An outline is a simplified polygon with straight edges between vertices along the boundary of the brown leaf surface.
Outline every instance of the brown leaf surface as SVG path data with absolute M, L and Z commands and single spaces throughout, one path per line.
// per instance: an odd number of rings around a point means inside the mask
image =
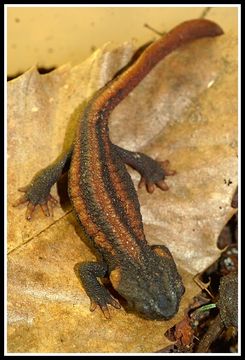
M 165 193 L 158 189 L 150 196 L 143 188 L 138 191 L 147 239 L 151 243 L 165 243 L 172 252 L 184 281 L 186 289 L 179 312 L 172 320 L 163 322 L 144 320 L 123 310 L 111 310 L 111 320 L 104 319 L 101 312 L 90 313 L 88 299 L 73 270 L 75 263 L 96 258 L 82 241 L 83 235 L 69 209 L 60 207 L 55 209 L 53 218 L 45 218 L 40 209 L 35 212 L 32 222 L 27 222 L 24 217 L 25 205 L 18 209 L 11 206 L 18 196 L 17 188 L 26 185 L 37 171 L 49 164 L 71 140 L 81 103 L 109 80 L 117 70 L 128 62 L 133 52 L 133 45 L 129 43 L 112 50 L 108 44 L 98 50 L 86 61 L 75 67 L 65 65 L 46 75 L 39 75 L 34 67 L 20 77 L 8 83 L 8 302 L 8 352 L 97 353 L 110 352 L 152 352 L 171 344 L 164 336 L 165 331 L 183 318 L 183 311 L 199 290 L 192 278 L 218 258 L 220 252 L 215 244 L 222 228 L 235 211 L 230 205 L 237 183 L 237 85 L 236 40 L 230 33 L 216 39 L 202 39 L 177 51 L 156 67 L 133 92 L 114 111 L 110 120 L 111 137 L 114 142 L 130 150 L 139 150 L 162 160 L 169 159 L 177 175 L 166 180 L 171 189 Z M 136 186 L 139 178 L 137 173 L 130 171 Z M 58 192 L 55 186 L 51 194 Z

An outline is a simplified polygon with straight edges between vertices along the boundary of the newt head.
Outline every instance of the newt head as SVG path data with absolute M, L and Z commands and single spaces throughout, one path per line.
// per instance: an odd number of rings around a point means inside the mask
M 146 319 L 159 320 L 167 320 L 171 318 L 177 313 L 182 295 L 184 294 L 185 289 L 171 254 L 165 246 L 155 246 L 151 247 L 147 247 L 147 253 L 144 260 L 141 264 L 133 262 L 122 264 L 110 273 L 110 279 L 114 288 L 127 302 L 127 306 L 129 310 L 134 311 Z

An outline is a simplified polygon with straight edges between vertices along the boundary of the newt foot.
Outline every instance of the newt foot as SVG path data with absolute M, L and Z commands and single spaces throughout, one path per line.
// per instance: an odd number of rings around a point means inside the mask
M 94 298 L 90 298 L 91 303 L 90 304 L 90 311 L 93 312 L 97 307 L 99 305 L 106 319 L 110 319 L 110 313 L 108 307 L 109 304 L 113 306 L 114 308 L 119 309 L 121 308 L 121 306 L 119 302 L 114 298 L 112 296 L 107 290 L 103 288 L 103 295 L 105 296 L 101 297 L 95 296 Z
M 39 204 L 45 216 L 49 217 L 50 215 L 53 216 L 53 207 L 57 205 L 58 201 L 50 194 L 44 198 L 45 197 L 42 197 L 38 200 L 32 200 L 32 197 L 30 193 L 30 185 L 27 185 L 27 186 L 19 188 L 18 191 L 26 193 L 23 195 L 13 203 L 13 207 L 16 207 L 22 204 L 28 203 L 27 204 L 27 208 L 25 216 L 26 220 L 31 220 L 33 212 Z
M 156 187 L 157 187 L 166 192 L 169 188 L 165 181 L 165 176 L 172 176 L 176 174 L 177 173 L 175 170 L 171 170 L 169 167 L 170 163 L 168 159 L 164 161 L 155 161 L 157 171 L 154 173 L 147 176 L 141 175 L 141 178 L 138 187 L 141 188 L 145 185 L 147 192 L 152 193 L 155 191 Z

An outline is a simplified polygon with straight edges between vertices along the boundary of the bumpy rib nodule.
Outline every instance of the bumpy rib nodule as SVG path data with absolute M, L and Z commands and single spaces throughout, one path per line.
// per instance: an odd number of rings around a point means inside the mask
M 140 256 L 146 244 L 138 199 L 133 183 L 123 163 L 118 156 L 112 149 L 111 143 L 109 138 L 108 119 L 111 112 L 138 84 L 150 71 L 155 65 L 170 53 L 182 45 L 198 38 L 215 36 L 223 34 L 222 29 L 216 24 L 208 20 L 200 19 L 185 22 L 176 27 L 162 38 L 151 45 L 143 52 L 133 65 L 97 92 L 89 102 L 82 115 L 76 137 L 69 176 L 69 192 L 74 208 L 85 231 L 99 248 L 106 253 L 113 254 L 123 254 L 135 261 L 140 260 Z

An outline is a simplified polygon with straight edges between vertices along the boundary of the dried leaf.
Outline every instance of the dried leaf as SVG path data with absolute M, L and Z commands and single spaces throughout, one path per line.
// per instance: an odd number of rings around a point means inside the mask
M 131 150 L 139 150 L 161 160 L 169 159 L 173 169 L 177 169 L 177 175 L 168 178 L 169 191 L 165 192 L 158 189 L 150 196 L 143 188 L 138 191 L 143 216 L 145 232 L 149 243 L 162 243 L 167 245 L 173 254 L 186 288 L 179 312 L 173 319 L 164 322 L 144 320 L 123 310 L 111 309 L 112 320 L 107 321 L 99 311 L 89 312 L 89 300 L 72 269 L 77 262 L 94 259 L 94 255 L 81 240 L 83 235 L 72 215 L 60 207 L 55 209 L 53 218 L 45 218 L 39 208 L 31 223 L 24 219 L 25 207 L 13 208 L 12 204 L 18 196 L 17 188 L 26 185 L 37 171 L 49 164 L 72 139 L 81 104 L 97 89 L 101 87 L 123 66 L 129 61 L 134 49 L 131 43 L 110 50 L 108 44 L 94 53 L 86 62 L 74 67 L 65 65 L 46 75 L 39 75 L 35 67 L 8 84 L 8 301 L 8 347 L 10 352 L 80 352 L 151 352 L 171 344 L 162 334 L 183 318 L 183 311 L 199 289 L 193 281 L 193 276 L 205 268 L 218 258 L 220 252 L 216 246 L 218 236 L 224 225 L 236 210 L 231 207 L 231 200 L 237 185 L 237 163 L 236 40 L 230 34 L 217 39 L 202 39 L 175 52 L 158 65 L 142 82 L 114 111 L 110 120 L 111 139 L 117 144 Z M 134 171 L 130 171 L 136 186 L 140 178 Z M 55 188 L 51 194 L 58 196 Z
M 193 341 L 194 335 L 194 331 L 191 326 L 188 316 L 186 316 L 183 320 L 176 325 L 175 335 L 176 339 L 180 341 L 182 345 L 187 346 L 191 346 Z

